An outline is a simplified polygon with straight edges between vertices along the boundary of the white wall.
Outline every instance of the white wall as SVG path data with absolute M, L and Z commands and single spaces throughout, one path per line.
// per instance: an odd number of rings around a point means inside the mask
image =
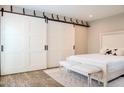
M 120 14 L 120 15 L 113 16 L 98 20 L 91 22 L 90 25 L 91 26 L 88 30 L 88 53 L 98 53 L 100 49 L 99 34 L 102 32 L 106 32 L 115 31 L 124 30 L 124 14 Z

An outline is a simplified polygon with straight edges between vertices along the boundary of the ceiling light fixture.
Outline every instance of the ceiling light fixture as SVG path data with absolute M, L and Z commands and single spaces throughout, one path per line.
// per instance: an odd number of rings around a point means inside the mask
M 94 16 L 91 14 L 88 16 L 91 18 Z

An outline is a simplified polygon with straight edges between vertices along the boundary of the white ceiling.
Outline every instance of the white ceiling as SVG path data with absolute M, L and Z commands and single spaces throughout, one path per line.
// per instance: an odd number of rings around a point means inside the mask
M 102 18 L 111 16 L 119 14 L 124 13 L 124 6 L 120 5 L 22 5 L 17 7 L 22 7 L 35 10 L 40 10 L 41 12 L 41 10 L 46 12 L 53 13 L 65 16 L 76 18 L 85 20 L 90 21 L 97 20 L 95 19 L 100 19 Z M 89 15 L 92 16 L 93 14 L 93 17 L 89 17 Z

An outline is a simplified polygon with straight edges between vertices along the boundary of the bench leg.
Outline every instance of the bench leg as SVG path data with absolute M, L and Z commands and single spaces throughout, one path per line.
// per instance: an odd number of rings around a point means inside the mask
M 92 83 L 91 74 L 88 74 L 88 86 L 91 87 Z
M 98 75 L 98 86 L 102 85 L 101 84 L 100 77 Z
M 104 87 L 107 87 L 107 83 L 109 82 L 105 81 L 104 82 Z
M 103 81 L 104 87 L 107 87 L 108 80 L 107 82 L 107 76 L 108 75 L 104 76 L 104 83 Z

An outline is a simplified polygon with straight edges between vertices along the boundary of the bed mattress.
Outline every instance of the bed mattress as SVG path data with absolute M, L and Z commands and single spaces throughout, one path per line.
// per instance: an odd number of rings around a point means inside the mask
M 67 58 L 67 61 L 71 61 L 80 62 L 80 63 L 94 65 L 99 67 L 102 68 L 107 65 L 107 70 L 108 72 L 107 73 L 109 74 L 108 79 L 109 80 L 113 79 L 117 77 L 122 74 L 124 74 L 124 56 L 115 56 L 109 55 L 95 54 L 87 54 L 85 55 L 74 55 Z

